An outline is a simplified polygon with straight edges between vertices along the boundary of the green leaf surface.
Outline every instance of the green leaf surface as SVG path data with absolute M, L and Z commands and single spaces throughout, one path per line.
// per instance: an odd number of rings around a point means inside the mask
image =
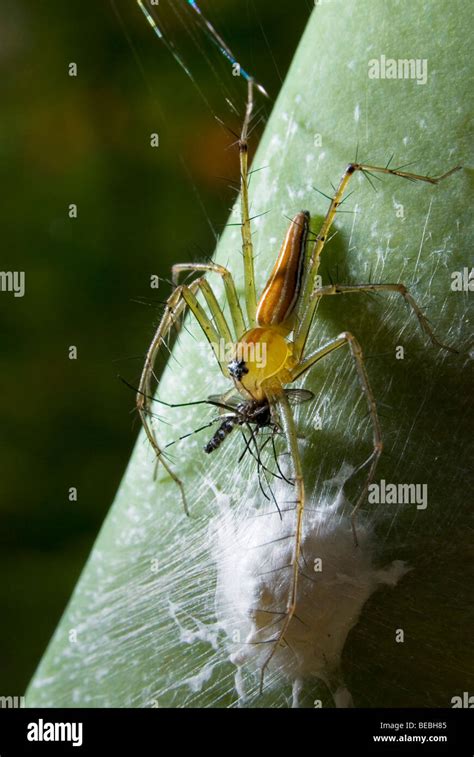
M 464 3 L 328 0 L 316 5 L 258 149 L 250 189 L 254 225 L 258 288 L 262 289 L 291 216 L 303 207 L 311 211 L 315 231 L 329 203 L 315 188 L 328 195 L 358 148 L 359 160 L 376 165 L 413 163 L 413 171 L 435 176 L 460 163 L 465 168 L 437 186 L 388 177 L 376 182 L 376 193 L 361 174 L 352 179 L 352 194 L 335 220 L 336 234 L 325 250 L 321 270 L 323 282 L 403 282 L 423 307 L 439 339 L 460 349 L 460 355 L 451 354 L 429 345 L 408 308 L 398 295 L 333 297 L 321 302 L 312 331 L 312 348 L 347 329 L 357 335 L 367 357 L 367 369 L 380 410 L 385 449 L 376 478 L 391 482 L 427 484 L 428 507 L 367 504 L 364 509 L 374 529 L 373 548 L 378 566 L 404 559 L 412 569 L 396 586 L 379 590 L 369 599 L 343 650 L 342 671 L 356 706 L 450 706 L 451 698 L 472 686 L 472 642 L 467 615 L 472 572 L 468 558 L 469 460 L 472 455 L 472 360 L 469 355 L 468 293 L 451 290 L 452 274 L 472 265 L 472 238 L 469 155 L 472 55 Z M 209 430 L 175 446 L 172 457 L 188 493 L 191 517 L 185 518 L 177 488 L 162 472 L 153 481 L 153 457 L 142 433 L 111 509 L 67 609 L 28 689 L 27 706 L 56 707 L 236 706 L 235 666 L 229 659 L 229 645 L 215 617 L 217 537 L 211 526 L 224 508 L 243 518 L 250 498 L 260 499 L 255 466 L 250 457 L 238 462 L 243 442 L 236 436 L 210 457 L 201 452 Z M 303 383 L 317 395 L 312 405 L 299 408 L 296 422 L 306 441 L 301 444 L 309 507 L 328 501 L 328 485 L 345 463 L 356 467 L 371 450 L 370 426 L 349 355 L 343 349 L 318 364 Z M 188 320 L 160 383 L 159 396 L 172 403 L 201 399 L 228 387 L 193 321 Z M 213 415 L 200 406 L 176 409 L 154 408 L 163 420 L 159 436 L 166 443 L 206 423 Z M 370 79 L 369 60 L 385 58 L 427 60 L 427 83 L 411 79 Z M 215 258 L 232 269 L 242 292 L 240 229 L 229 225 L 219 243 Z M 260 698 L 255 687 L 245 705 L 287 707 L 292 701 L 291 681 L 271 678 Z M 305 680 L 299 706 L 311 706 L 315 699 L 334 706 L 325 685 L 315 678 Z M 352 501 L 363 479 L 357 478 L 344 493 Z M 404 630 L 404 643 L 395 643 L 396 629 Z M 404 359 L 396 359 L 396 346 L 404 347 Z M 314 422 L 319 412 L 322 429 Z

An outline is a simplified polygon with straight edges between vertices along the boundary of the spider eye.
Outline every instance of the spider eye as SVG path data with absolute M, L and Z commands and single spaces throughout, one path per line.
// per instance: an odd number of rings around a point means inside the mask
M 243 375 L 249 373 L 249 370 L 244 360 L 233 359 L 228 365 L 228 369 L 232 377 L 238 381 L 240 381 Z

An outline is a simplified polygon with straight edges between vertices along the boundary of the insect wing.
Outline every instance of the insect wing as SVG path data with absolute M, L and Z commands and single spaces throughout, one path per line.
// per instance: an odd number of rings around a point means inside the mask
M 309 390 L 301 389 L 286 389 L 285 393 L 291 405 L 297 405 L 302 404 L 311 400 L 315 397 L 314 393 Z
M 237 394 L 230 397 L 225 398 L 225 395 L 212 395 L 208 396 L 207 401 L 208 403 L 216 406 L 224 410 L 236 410 L 242 402 L 242 398 Z

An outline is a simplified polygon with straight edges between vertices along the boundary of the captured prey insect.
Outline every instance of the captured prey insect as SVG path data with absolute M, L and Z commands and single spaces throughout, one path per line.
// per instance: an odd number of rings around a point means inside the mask
M 256 431 L 269 428 L 273 434 L 282 432 L 280 428 L 272 415 L 270 406 L 266 399 L 260 401 L 252 399 L 247 399 L 234 395 L 227 399 L 228 405 L 219 405 L 228 408 L 232 412 L 224 414 L 224 419 L 209 442 L 204 447 L 205 453 L 210 453 L 216 450 L 235 428 L 246 426 L 252 431 L 251 425 L 255 425 Z M 314 394 L 309 390 L 299 389 L 285 389 L 285 393 L 290 403 L 294 405 L 309 401 L 314 398 Z M 218 396 L 209 397 L 209 402 L 217 404 L 222 402 L 222 398 Z
M 357 547 L 355 517 L 366 497 L 382 451 L 381 427 L 360 344 L 351 332 L 346 330 L 308 354 L 306 348 L 317 306 L 322 297 L 366 292 L 397 292 L 412 310 L 425 334 L 433 344 L 456 353 L 456 350 L 439 342 L 419 307 L 405 286 L 399 283 L 338 284 L 319 286 L 317 276 L 322 251 L 350 180 L 356 173 L 392 175 L 410 180 L 436 184 L 459 170 L 458 166 L 437 177 L 419 175 L 396 168 L 374 166 L 356 162 L 349 164 L 342 175 L 318 234 L 309 241 L 310 215 L 306 209 L 296 213 L 290 224 L 273 269 L 259 299 L 256 292 L 248 186 L 248 152 L 247 139 L 253 108 L 253 87 L 250 79 L 245 115 L 239 141 L 241 184 L 241 232 L 244 267 L 245 315 L 242 309 L 231 272 L 226 268 L 215 263 L 175 264 L 172 270 L 174 289 L 167 301 L 162 318 L 147 352 L 137 395 L 137 406 L 145 431 L 157 457 L 179 488 L 186 508 L 186 498 L 182 481 L 164 456 L 150 421 L 150 404 L 155 360 L 163 342 L 185 311 L 190 310 L 211 346 L 222 374 L 232 382 L 232 388 L 220 398 L 224 407 L 233 396 L 239 399 L 234 408 L 206 447 L 206 453 L 216 450 L 233 428 L 247 423 L 280 428 L 291 462 L 291 476 L 294 494 L 294 540 L 286 605 L 281 611 L 278 632 L 261 643 L 268 644 L 268 651 L 261 668 L 261 688 L 265 671 L 279 645 L 285 643 L 285 635 L 296 609 L 300 563 L 305 495 L 304 472 L 299 449 L 297 429 L 287 388 L 325 357 L 344 346 L 349 348 L 363 394 L 366 399 L 372 428 L 373 448 L 369 457 L 358 469 L 367 468 L 367 476 L 351 514 L 352 530 Z M 219 275 L 223 281 L 231 322 L 231 326 L 205 276 L 210 273 Z M 234 344 L 230 363 L 218 348 L 222 341 Z M 200 275 L 188 284 L 177 284 L 182 272 L 194 272 Z M 202 296 L 211 316 L 197 299 Z M 257 360 L 256 355 L 264 353 L 265 360 Z
M 187 433 L 168 443 L 163 447 L 163 451 L 179 442 L 207 429 L 218 423 L 218 427 L 203 449 L 208 454 L 217 450 L 234 430 L 246 428 L 251 436 L 249 441 L 244 434 L 245 444 L 244 450 L 239 458 L 239 463 L 248 450 L 257 462 L 260 488 L 266 499 L 272 498 L 278 509 L 278 505 L 271 491 L 272 497 L 268 496 L 264 491 L 260 478 L 260 471 L 268 472 L 275 477 L 291 483 L 282 471 L 278 462 L 275 444 L 275 436 L 282 433 L 281 428 L 272 416 L 269 403 L 265 400 L 261 401 L 244 399 L 240 394 L 211 395 L 207 399 L 181 403 L 170 403 L 149 395 L 148 399 L 170 408 L 186 407 L 200 405 L 206 405 L 220 409 L 220 414 L 204 425 Z M 306 389 L 288 388 L 284 390 L 291 406 L 296 406 L 314 399 L 314 393 Z M 271 441 L 278 474 L 262 463 L 261 454 L 263 449 Z M 261 431 L 269 431 L 260 449 L 258 445 L 257 436 Z M 121 377 L 121 381 L 136 393 L 138 389 Z M 149 412 L 150 417 L 156 417 L 153 413 Z

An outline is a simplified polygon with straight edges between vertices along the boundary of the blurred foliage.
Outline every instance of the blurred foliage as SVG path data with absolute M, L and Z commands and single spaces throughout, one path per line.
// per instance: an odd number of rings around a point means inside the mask
M 118 485 L 136 437 L 132 394 L 116 379 L 119 373 L 134 382 L 158 314 L 157 298 L 150 298 L 149 274 L 167 275 L 173 261 L 202 258 L 213 253 L 215 238 L 225 224 L 233 193 L 227 180 L 239 177 L 230 135 L 220 127 L 190 81 L 154 35 L 132 0 L 110 2 L 45 0 L 41 3 L 5 0 L 0 7 L 0 61 L 2 85 L 2 117 L 0 128 L 2 270 L 26 271 L 26 294 L 23 300 L 5 292 L 1 297 L 2 453 L 2 495 L 0 505 L 0 614 L 0 695 L 21 694 L 63 610 Z M 296 0 L 290 12 L 268 0 L 256 0 L 244 5 L 237 0 L 202 3 L 202 7 L 274 99 L 312 7 L 307 0 Z M 199 85 L 233 129 L 239 122 L 229 114 L 211 69 L 195 58 Z M 149 134 L 155 131 L 161 135 L 155 160 L 150 160 Z M 68 204 L 78 204 L 78 220 L 68 219 Z M 78 346 L 78 361 L 68 360 L 68 345 Z M 78 63 L 78 78 L 67 76 L 70 61 Z M 78 502 L 68 501 L 68 488 L 78 487 Z M 130 300 L 130 292 L 147 301 L 144 305 Z M 230 83 L 242 93 L 242 80 Z

